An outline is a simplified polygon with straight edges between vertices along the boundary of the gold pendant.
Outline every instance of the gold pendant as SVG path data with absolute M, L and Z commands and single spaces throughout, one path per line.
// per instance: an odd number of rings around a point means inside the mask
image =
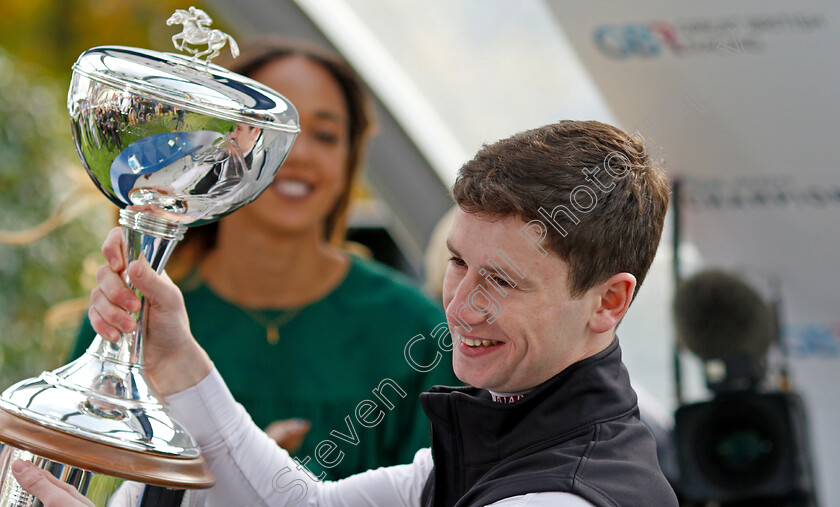
M 277 326 L 266 326 L 266 336 L 268 343 L 274 345 L 278 343 L 279 339 L 279 330 Z
M 247 309 L 242 310 L 255 321 L 265 328 L 266 332 L 266 339 L 269 344 L 274 345 L 278 343 L 280 336 L 279 329 L 295 318 L 300 312 L 300 308 L 294 308 L 281 313 L 272 319 L 267 318 L 256 311 L 252 311 Z

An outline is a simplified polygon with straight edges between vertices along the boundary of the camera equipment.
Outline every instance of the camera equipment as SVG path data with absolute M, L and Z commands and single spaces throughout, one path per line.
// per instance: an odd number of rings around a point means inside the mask
M 797 394 L 780 390 L 762 391 L 760 387 L 767 369 L 767 352 L 778 339 L 777 311 L 750 287 L 738 278 L 725 272 L 709 270 L 700 273 L 678 284 L 674 305 L 675 322 L 678 340 L 704 362 L 707 385 L 714 394 L 713 400 L 680 406 L 675 414 L 674 436 L 680 472 L 677 488 L 685 500 L 700 503 L 714 501 L 727 506 L 815 506 L 813 478 L 804 404 Z

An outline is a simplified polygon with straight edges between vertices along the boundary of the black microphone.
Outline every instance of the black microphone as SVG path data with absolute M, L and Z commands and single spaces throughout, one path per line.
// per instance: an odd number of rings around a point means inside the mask
M 678 284 L 674 304 L 675 327 L 678 339 L 702 360 L 727 358 L 736 355 L 745 355 L 754 361 L 762 361 L 775 337 L 776 325 L 773 310 L 756 291 L 736 276 L 719 270 L 705 270 Z

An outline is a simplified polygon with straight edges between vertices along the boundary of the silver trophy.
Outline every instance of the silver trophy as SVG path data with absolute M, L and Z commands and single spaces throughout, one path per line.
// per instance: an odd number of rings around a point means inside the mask
M 75 63 L 67 101 L 76 149 L 92 181 L 118 207 L 129 261 L 145 257 L 158 273 L 189 226 L 215 221 L 252 201 L 269 186 L 299 131 L 297 112 L 289 101 L 268 87 L 208 62 L 228 42 L 235 57 L 239 50 L 228 34 L 208 28 L 211 19 L 200 9 L 178 10 L 166 24 L 184 24 L 184 30 L 172 38 L 177 47 L 191 51 L 191 56 L 118 46 L 90 48 Z M 72 485 L 99 505 L 111 505 L 124 479 L 141 483 L 141 505 L 187 505 L 191 489 L 209 488 L 215 482 L 191 437 L 169 415 L 166 407 L 145 379 L 143 363 L 143 327 L 146 310 L 145 300 L 136 315 L 138 332 L 124 334 L 116 344 L 97 336 L 81 359 L 8 388 L 0 398 L 0 507 L 41 505 L 19 488 L 10 471 L 13 460 L 26 459 Z M 207 50 L 200 52 L 184 44 L 207 44 Z

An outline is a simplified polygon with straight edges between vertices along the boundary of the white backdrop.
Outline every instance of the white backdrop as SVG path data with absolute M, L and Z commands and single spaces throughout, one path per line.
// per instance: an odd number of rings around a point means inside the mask
M 840 3 L 830 1 L 674 2 L 663 0 L 632 2 L 546 0 L 549 7 L 616 116 L 626 129 L 636 129 L 657 146 L 670 176 L 685 179 L 684 234 L 698 251 L 704 265 L 735 269 L 763 290 L 776 279 L 782 291 L 785 325 L 784 337 L 792 353 L 794 387 L 804 393 L 810 412 L 822 505 L 840 505 L 840 437 L 835 433 L 840 412 L 840 264 L 840 57 Z

